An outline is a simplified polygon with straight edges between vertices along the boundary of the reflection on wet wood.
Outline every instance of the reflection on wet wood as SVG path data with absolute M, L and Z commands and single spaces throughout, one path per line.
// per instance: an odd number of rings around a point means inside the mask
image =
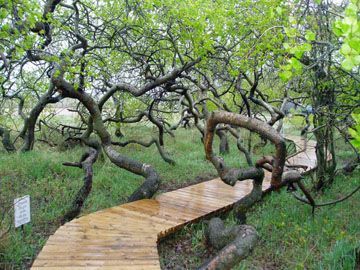
M 162 194 L 153 199 L 142 200 L 102 210 L 76 219 L 60 227 L 49 239 L 33 264 L 32 269 L 70 270 L 79 269 L 120 269 L 124 270 L 143 269 L 160 269 L 159 255 L 157 249 L 157 240 L 179 229 L 189 223 L 212 214 L 231 208 L 233 204 L 251 191 L 252 185 L 250 180 L 239 182 L 233 187 L 227 185 L 219 179 L 209 181 Z M 288 160 L 288 163 L 307 166 L 307 170 L 313 169 L 316 164 L 315 146 L 314 142 L 308 142 L 306 151 L 300 153 Z M 263 189 L 269 188 L 270 173 L 266 173 Z M 289 138 L 295 141 L 299 151 L 303 144 L 298 138 Z

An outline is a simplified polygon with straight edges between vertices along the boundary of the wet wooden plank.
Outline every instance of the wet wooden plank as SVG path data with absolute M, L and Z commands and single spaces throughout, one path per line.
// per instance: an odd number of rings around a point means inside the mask
M 152 259 L 148 258 L 132 260 L 134 259 L 122 260 L 116 259 L 112 260 L 108 259 L 100 260 L 102 259 L 83 260 L 79 259 L 74 259 L 68 258 L 70 259 L 52 260 L 37 260 L 33 263 L 35 267 L 57 267 L 62 266 L 67 267 L 71 266 L 72 267 L 95 267 L 114 266 L 119 267 L 116 269 L 123 269 L 123 266 L 139 266 L 144 267 L 148 266 L 153 267 L 159 267 L 156 269 L 160 269 L 160 263 L 158 258 Z
M 32 269 L 66 270 L 83 269 L 93 270 L 98 269 L 108 270 L 117 269 L 127 270 L 140 269 L 160 269 L 159 258 L 157 248 L 158 239 L 181 228 L 187 224 L 209 215 L 229 208 L 237 201 L 249 193 L 252 189 L 252 180 L 239 181 L 234 187 L 225 184 L 218 178 L 212 180 L 173 191 L 161 194 L 154 199 L 147 199 L 125 204 L 96 212 L 76 219 L 62 226 L 51 236 L 33 264 Z M 307 165 L 309 170 L 316 166 L 316 156 L 313 142 L 309 141 L 306 152 L 301 152 L 287 161 L 291 164 Z M 270 172 L 265 172 L 263 189 L 268 188 L 271 176 Z M 297 152 L 303 148 L 303 142 L 298 138 L 289 138 L 295 141 Z
M 140 265 L 133 265 L 130 264 L 126 265 L 122 265 L 120 269 L 119 266 L 34 266 L 30 269 L 37 270 L 46 270 L 44 269 L 51 270 L 100 270 L 98 269 L 105 270 L 159 270 L 161 266 L 157 265 L 148 265 L 144 266 Z

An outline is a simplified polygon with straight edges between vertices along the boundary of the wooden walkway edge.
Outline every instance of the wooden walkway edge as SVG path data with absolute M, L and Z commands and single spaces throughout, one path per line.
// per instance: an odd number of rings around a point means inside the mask
M 227 185 L 218 178 L 216 179 L 158 195 L 155 199 L 149 199 L 137 201 L 98 211 L 71 221 L 62 226 L 50 237 L 34 262 L 31 269 L 51 269 L 55 270 L 80 269 L 120 269 L 124 270 L 133 269 L 145 270 L 160 269 L 160 265 L 157 244 L 159 239 L 181 228 L 190 222 L 194 222 L 211 214 L 231 208 L 237 201 L 249 193 L 253 187 L 250 180 L 239 182 L 233 187 Z M 315 143 L 311 140 L 307 145 L 307 149 L 289 160 L 289 163 L 308 166 L 308 170 L 316 167 Z M 269 188 L 270 174 L 266 173 L 263 188 Z M 291 138 L 296 144 L 299 150 L 301 143 L 299 138 Z

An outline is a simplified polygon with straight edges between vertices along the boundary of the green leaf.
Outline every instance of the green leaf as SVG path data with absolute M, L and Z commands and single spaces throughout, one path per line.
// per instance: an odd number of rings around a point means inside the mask
M 292 65 L 290 64 L 283 66 L 283 69 L 287 71 L 291 71 L 292 69 Z
M 339 28 L 334 25 L 333 29 L 333 33 L 334 32 L 336 36 L 340 37 L 343 33 L 341 29 L 342 28 Z
M 350 29 L 350 25 L 342 21 L 338 21 L 337 23 L 336 21 L 336 27 L 341 30 L 342 34 L 343 35 L 349 31 Z
M 354 49 L 359 53 L 360 53 L 360 38 L 357 38 L 355 37 L 349 40 L 348 41 L 349 46 Z
M 297 71 L 301 71 L 302 69 L 302 65 L 300 61 L 295 58 L 291 58 L 291 61 L 290 59 L 292 67 Z
M 300 59 L 303 55 L 305 53 L 303 51 L 299 50 L 297 52 L 296 50 L 294 54 L 295 56 L 295 57 Z
M 0 10 L 0 19 L 2 19 L 6 18 L 7 14 L 7 13 L 6 9 L 2 8 Z
M 274 18 L 274 12 L 272 8 L 270 11 L 270 18 Z
M 311 44 L 307 43 L 304 43 L 302 46 L 303 51 L 308 52 L 309 50 L 310 52 L 312 48 Z
M 314 32 L 307 30 L 309 31 L 306 31 L 305 37 L 307 41 L 314 41 L 316 36 L 315 37 L 315 33 L 312 33 Z
M 352 56 L 352 61 L 354 64 L 355 65 L 360 65 L 360 55 L 358 55 L 353 57 Z
M 206 101 L 206 107 L 209 112 L 215 111 L 217 108 L 217 106 L 211 101 Z
M 344 60 L 341 64 L 344 69 L 349 71 L 355 66 L 352 60 L 348 58 Z
M 292 37 L 296 37 L 297 35 L 297 29 L 293 28 L 284 28 L 285 32 L 287 35 L 287 36 L 291 38 Z
M 280 79 L 284 81 L 285 82 L 287 82 L 292 76 L 292 72 L 290 71 L 285 70 L 285 71 L 279 73 L 279 75 Z
M 8 32 L 11 28 L 9 24 L 5 24 L 2 26 L 2 30 L 6 32 Z
M 357 13 L 358 9 L 357 6 L 351 3 L 350 3 L 347 8 L 346 7 L 345 14 L 346 16 L 355 17 L 355 18 L 357 17 Z
M 348 45 L 350 44 L 344 43 L 341 48 L 340 51 L 343 55 L 347 55 L 351 53 L 352 50 L 350 46 Z
M 349 131 L 350 135 L 354 138 L 351 141 L 352 144 L 358 149 L 360 149 L 360 114 L 355 114 L 353 115 L 352 115 L 356 123 L 354 128 L 350 128 Z

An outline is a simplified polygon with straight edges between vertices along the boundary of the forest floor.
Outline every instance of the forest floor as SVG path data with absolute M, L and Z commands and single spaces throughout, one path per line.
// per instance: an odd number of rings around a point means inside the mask
M 317 209 L 313 219 L 310 208 L 296 201 L 285 190 L 267 197 L 263 202 L 256 205 L 248 215 L 248 223 L 256 227 L 261 238 L 261 242 L 252 255 L 236 269 L 344 269 L 354 263 L 356 256 L 356 248 L 360 246 L 360 193 L 356 194 L 345 202 L 333 206 Z M 70 206 L 75 195 L 81 186 L 83 174 L 81 169 L 65 167 L 60 164 L 67 161 L 77 161 L 85 150 L 80 147 L 65 149 L 61 147 L 52 147 L 38 142 L 34 151 L 30 153 L 8 155 L 0 148 L 0 232 L 6 230 L 13 222 L 13 210 L 11 206 L 14 198 L 31 195 L 31 223 L 25 225 L 23 230 L 11 227 L 5 238 L 0 243 L 0 269 L 24 269 L 28 268 L 48 238 L 60 225 L 60 220 Z M 173 166 L 163 162 L 154 145 L 145 150 L 136 144 L 119 149 L 124 154 L 153 165 L 161 175 L 162 181 L 159 192 L 164 192 L 214 178 L 217 171 L 204 159 L 204 152 L 198 131 L 181 129 L 175 132 L 175 138 L 167 136 L 165 142 L 166 149 L 177 164 Z M 140 185 L 143 179 L 119 169 L 111 164 L 107 159 L 101 159 L 94 165 L 94 178 L 92 191 L 83 208 L 81 215 L 126 202 L 126 198 Z M 206 245 L 204 234 L 206 221 L 189 226 L 161 241 L 159 248 L 163 269 L 192 269 L 215 252 Z M 357 170 L 349 176 L 339 175 L 331 188 L 318 195 L 320 202 L 338 198 L 359 184 L 360 172 Z M 144 126 L 136 129 L 129 127 L 124 128 L 126 137 L 148 140 L 155 134 L 154 130 Z M 225 161 L 231 166 L 245 166 L 246 162 L 237 149 L 234 141 L 230 140 L 230 154 L 224 156 Z M 340 163 L 351 155 L 351 151 L 344 145 L 339 145 Z M 255 148 L 255 156 L 261 156 L 272 152 L 273 146 Z M 224 215 L 228 224 L 235 222 L 231 212 Z M 254 146 L 258 140 L 253 135 L 252 140 Z M 296 130 L 292 125 L 288 130 Z

